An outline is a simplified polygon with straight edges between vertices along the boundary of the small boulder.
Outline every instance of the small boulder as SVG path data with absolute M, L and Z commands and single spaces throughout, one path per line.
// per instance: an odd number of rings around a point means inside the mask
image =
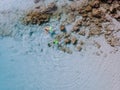
M 79 32 L 79 26 L 75 26 L 77 25 L 73 26 L 73 31 L 77 32 L 78 30 Z
M 60 29 L 61 31 L 65 31 L 65 25 L 60 25 Z
M 79 35 L 85 36 L 86 33 L 85 30 L 81 30 L 79 33 Z
M 82 25 L 82 20 L 77 20 L 75 24 L 75 26 L 79 26 Z
M 64 41 L 65 44 L 70 44 L 71 40 L 68 38 L 67 37 Z
M 75 45 L 77 42 L 78 41 L 76 37 L 72 36 L 71 39 L 71 43 Z
M 95 17 L 100 18 L 101 16 L 101 11 L 98 9 L 92 9 L 92 16 Z
M 77 45 L 76 48 L 79 52 L 80 51 L 82 50 L 82 46 L 81 45 Z
M 99 8 L 100 6 L 100 2 L 101 1 L 97 0 L 93 2 L 92 7 L 95 8 Z
M 84 9 L 88 12 L 90 12 L 92 9 L 93 8 L 89 5 Z

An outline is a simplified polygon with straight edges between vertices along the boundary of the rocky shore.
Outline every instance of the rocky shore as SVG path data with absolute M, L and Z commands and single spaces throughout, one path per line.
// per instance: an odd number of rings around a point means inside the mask
M 87 41 L 89 41 L 90 38 L 97 38 L 95 37 L 103 36 L 106 41 L 110 46 L 115 47 L 119 47 L 120 45 L 120 37 L 116 34 L 119 33 L 120 33 L 120 1 L 116 0 L 83 0 L 83 2 L 80 1 L 82 0 L 68 0 L 69 2 L 70 3 L 65 2 L 64 4 L 61 4 L 61 6 L 57 4 L 57 0 L 56 2 L 47 3 L 49 4 L 47 6 L 43 5 L 40 4 L 46 1 L 42 0 L 35 0 L 35 5 L 34 9 L 28 12 L 24 18 L 23 16 L 23 24 L 28 25 L 45 25 L 46 28 L 46 23 L 50 22 L 53 20 L 61 22 L 58 24 L 59 30 L 55 32 L 53 40 L 57 40 L 59 42 L 57 45 L 58 49 L 62 50 L 63 52 L 72 53 L 72 49 L 71 49 L 70 45 L 73 45 L 74 46 L 76 50 L 81 51 Z M 95 46 L 99 47 L 97 48 L 99 49 L 102 45 L 99 44 L 99 41 L 94 41 L 96 42 L 93 42 Z M 53 47 L 56 45 L 51 41 L 47 43 L 49 47 Z M 67 30 L 66 28 L 69 24 L 70 25 L 72 26 L 71 30 Z M 85 39 L 81 41 L 81 37 Z

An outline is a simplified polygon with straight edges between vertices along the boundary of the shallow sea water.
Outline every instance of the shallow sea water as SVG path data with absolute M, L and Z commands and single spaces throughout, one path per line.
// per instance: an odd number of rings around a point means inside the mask
M 43 30 L 44 26 L 38 27 L 40 26 L 26 26 L 22 25 L 19 21 L 19 17 L 21 17 L 22 13 L 22 11 L 26 10 L 28 8 L 32 8 L 33 4 L 34 5 L 32 0 L 28 1 L 29 0 L 1 0 L 0 3 L 0 10 L 1 12 L 5 11 L 5 15 L 0 13 L 0 30 L 6 32 L 4 38 L 0 33 L 0 90 L 120 90 L 120 69 L 119 71 L 120 65 L 120 52 L 114 53 L 116 54 L 109 53 L 109 52 L 114 49 L 107 45 L 103 39 L 104 38 L 97 38 L 102 42 L 103 46 L 102 48 L 104 52 L 104 53 L 99 56 L 95 55 L 93 52 L 97 50 L 97 49 L 93 47 L 88 44 L 86 49 L 80 52 L 75 51 L 71 54 L 64 53 L 60 51 L 55 48 L 48 48 L 47 44 L 50 39 L 51 41 L 51 37 L 45 33 L 44 32 Z M 21 7 L 21 3 L 23 6 L 28 5 L 25 7 Z M 32 30 L 33 34 L 31 36 L 30 33 Z M 53 25 L 54 27 L 54 24 L 50 24 Z

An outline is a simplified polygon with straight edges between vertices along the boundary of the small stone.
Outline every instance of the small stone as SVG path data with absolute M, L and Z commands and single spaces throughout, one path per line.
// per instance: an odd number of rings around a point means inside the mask
M 88 12 L 90 12 L 92 9 L 93 8 L 89 5 L 84 9 Z
M 84 17 L 87 17 L 89 15 L 85 13 L 81 15 Z
M 82 20 L 77 20 L 75 26 L 79 26 L 82 25 Z
M 68 38 L 67 38 L 64 40 L 65 44 L 70 44 L 71 40 Z
M 85 36 L 86 32 L 85 34 L 85 30 L 81 30 L 79 33 L 79 35 Z
M 102 31 L 99 29 L 93 29 L 89 31 L 89 36 L 100 35 L 102 34 Z
M 47 13 L 52 13 L 56 11 L 57 10 L 57 6 L 54 2 L 50 2 L 52 3 L 48 4 L 48 6 L 45 11 Z
M 77 31 L 75 32 L 79 31 L 79 26 L 73 26 L 73 31 Z
M 65 38 L 66 38 L 70 37 L 70 33 L 65 33 Z
M 65 31 L 65 25 L 61 25 L 60 28 L 61 31 Z
M 107 3 L 110 4 L 114 1 L 112 0 L 107 0 Z
M 106 13 L 107 10 L 103 7 L 100 7 L 100 11 L 103 13 Z
M 101 46 L 98 42 L 94 41 L 94 45 L 98 48 L 102 47 Z
M 79 45 L 76 47 L 78 51 L 81 51 L 82 49 L 81 45 Z
M 92 16 L 99 18 L 101 17 L 101 11 L 98 9 L 92 9 Z
M 97 8 L 99 8 L 100 4 L 100 2 L 101 1 L 97 0 L 93 2 L 92 7 Z
M 72 38 L 71 36 L 71 42 L 72 44 L 76 44 L 77 42 L 77 38 L 73 36 Z
M 79 11 L 80 14 L 82 14 L 86 12 L 84 9 L 80 8 Z
M 84 45 L 84 42 L 82 41 L 79 42 L 80 45 Z
M 39 3 L 41 1 L 39 0 L 34 0 L 34 3 Z
M 65 52 L 69 54 L 72 54 L 72 51 L 68 48 L 66 48 Z
M 48 43 L 48 47 L 51 47 L 52 46 L 51 43 Z
M 65 46 L 62 46 L 58 48 L 60 49 L 60 50 L 69 54 L 72 54 L 72 51 L 70 50 L 71 49 Z

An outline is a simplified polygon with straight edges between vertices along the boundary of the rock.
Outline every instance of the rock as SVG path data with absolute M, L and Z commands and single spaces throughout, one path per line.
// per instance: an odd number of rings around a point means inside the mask
M 100 9 L 98 9 L 102 12 L 100 13 L 106 13 L 107 9 L 103 8 L 105 7 L 100 7 Z
M 107 35 L 111 35 L 112 33 L 112 31 L 110 30 L 108 31 L 107 31 L 103 34 Z
M 39 3 L 41 1 L 39 0 L 34 0 L 34 3 Z
M 39 25 L 49 21 L 50 14 L 49 16 L 49 14 L 36 12 L 32 11 L 34 12 L 29 12 L 23 19 L 23 23 L 27 25 L 30 24 L 38 24 Z
M 91 22 L 89 21 L 87 21 L 86 24 L 86 26 L 90 26 Z
M 109 9 L 112 14 L 113 14 L 117 13 L 117 11 L 115 7 L 116 6 L 111 5 Z
M 110 4 L 114 1 L 112 0 L 107 0 L 107 3 Z
M 70 37 L 70 33 L 65 33 L 65 37 L 63 38 L 67 38 Z
M 100 23 L 98 19 L 95 19 L 94 22 L 97 26 L 99 23 Z
M 107 39 L 108 45 L 109 43 L 112 47 L 119 46 L 120 46 L 120 39 L 113 36 L 111 36 L 111 37 Z
M 88 12 L 92 11 L 92 7 L 89 5 L 85 8 L 86 12 Z
M 100 35 L 102 34 L 102 31 L 101 30 L 96 28 L 97 29 L 93 29 L 89 31 L 89 36 Z
M 100 2 L 101 1 L 97 0 L 93 2 L 92 5 L 93 8 L 99 8 L 100 6 Z
M 81 45 L 77 45 L 76 47 L 78 51 L 81 51 L 82 49 Z
M 85 36 L 86 32 L 85 34 L 85 30 L 81 30 L 80 32 L 79 30 L 79 35 Z
M 94 45 L 99 49 L 101 46 L 98 42 L 94 41 Z
M 70 50 L 71 49 L 66 47 L 65 52 L 69 54 L 72 54 L 72 51 Z
M 81 41 L 79 43 L 81 46 L 85 44 L 83 43 L 85 42 Z
M 65 31 L 65 25 L 60 25 L 60 29 L 61 31 Z
M 71 38 L 71 42 L 72 44 L 76 44 L 77 42 L 77 38 L 73 36 Z
M 60 50 L 69 54 L 72 54 L 72 51 L 70 50 L 71 49 L 65 46 L 62 46 L 58 48 L 60 49 Z
M 59 34 L 57 36 L 56 34 L 55 40 L 56 38 L 59 42 L 64 36 L 64 34 Z
M 87 13 L 83 13 L 82 15 L 83 17 L 87 17 L 89 15 Z
M 44 12 L 45 13 L 52 13 L 56 11 L 57 9 L 57 7 L 55 3 L 53 2 L 49 4 L 48 5 L 48 6 Z
M 65 44 L 70 44 L 71 40 L 68 38 L 67 38 L 64 40 Z
M 75 17 L 74 12 L 73 14 L 72 12 L 68 14 L 67 19 L 67 23 L 69 24 L 75 21 Z
M 75 26 L 81 26 L 82 24 L 82 20 L 77 20 L 75 24 Z
M 48 47 L 51 47 L 53 45 L 50 43 L 48 43 Z
M 70 9 L 73 11 L 77 10 L 76 9 L 76 7 L 75 3 L 73 3 L 70 5 Z
M 77 32 L 78 30 L 79 32 L 79 26 L 73 26 L 73 31 Z
M 114 1 L 112 0 L 100 0 L 103 2 L 110 4 Z
M 81 8 L 79 10 L 79 14 L 82 14 L 86 12 L 85 9 Z
M 101 17 L 101 11 L 98 9 L 92 9 L 92 16 L 99 18 Z

